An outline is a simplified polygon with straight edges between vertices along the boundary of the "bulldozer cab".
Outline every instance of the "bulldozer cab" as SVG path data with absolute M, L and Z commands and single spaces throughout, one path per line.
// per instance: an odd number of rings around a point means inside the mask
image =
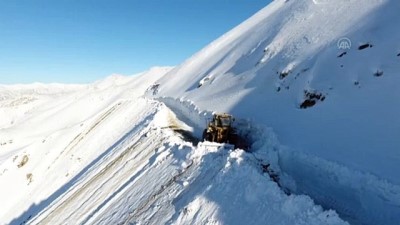
M 234 120 L 234 119 L 231 115 L 227 114 L 215 114 L 213 120 L 214 126 L 219 127 L 231 127 Z
M 238 135 L 233 123 L 235 120 L 233 116 L 224 112 L 223 114 L 214 114 L 212 120 L 208 122 L 206 129 L 204 129 L 203 134 L 203 140 L 211 142 L 222 143 L 227 143 L 232 145 L 236 148 L 240 148 L 245 150 L 249 148 L 249 146 L 244 138 Z

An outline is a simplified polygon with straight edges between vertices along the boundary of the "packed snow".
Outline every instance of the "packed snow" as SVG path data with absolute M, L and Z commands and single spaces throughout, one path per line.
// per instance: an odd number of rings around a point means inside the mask
M 279 168 L 294 180 L 291 192 L 309 194 L 315 201 L 327 208 L 333 208 L 354 224 L 397 224 L 400 220 L 400 142 L 398 137 L 400 129 L 399 85 L 400 57 L 400 31 L 398 26 L 400 6 L 398 1 L 385 0 L 291 1 L 277 0 L 234 29 L 212 43 L 157 81 L 158 89 L 157 96 L 167 96 L 191 101 L 201 109 L 230 113 L 238 117 L 272 128 L 279 140 L 285 147 L 279 150 Z
M 288 195 L 261 169 L 260 162 L 253 154 L 239 149 L 235 150 L 210 143 L 201 143 L 196 146 L 176 130 L 183 129 L 189 131 L 196 139 L 211 112 L 201 111 L 191 103 L 167 98 L 155 100 L 142 96 L 150 85 L 171 68 L 157 68 L 141 75 L 130 77 L 113 76 L 91 85 L 83 86 L 48 86 L 44 92 L 41 86 L 5 87 L 7 95 L 2 102 L 2 114 L 10 116 L 2 118 L 1 122 L 8 125 L 1 129 L 1 136 L 6 144 L 1 146 L 2 156 L 0 179 L 2 206 L 0 221 L 4 224 L 159 224 L 229 224 L 244 223 L 259 224 L 272 222 L 276 224 L 347 224 L 332 210 L 326 210 L 315 204 L 310 197 L 303 195 Z M 259 151 L 266 153 L 275 143 L 260 145 Z M 36 99 L 31 101 L 19 101 L 19 99 Z M 8 104 L 18 100 L 18 104 Z
M 338 0 L 275 0 L 262 10 L 212 43 L 177 67 L 155 67 L 144 73 L 132 76 L 114 75 L 88 85 L 40 84 L 0 86 L 0 224 L 272 224 L 337 225 L 341 224 L 396 225 L 400 220 L 400 151 L 400 142 L 397 137 L 400 129 L 399 85 L 400 57 L 399 2 L 388 0 Z M 200 135 L 214 112 L 228 112 L 236 117 L 235 126 L 251 145 L 248 151 L 203 141 Z M 280 178 L 275 180 L 265 168 L 267 163 Z

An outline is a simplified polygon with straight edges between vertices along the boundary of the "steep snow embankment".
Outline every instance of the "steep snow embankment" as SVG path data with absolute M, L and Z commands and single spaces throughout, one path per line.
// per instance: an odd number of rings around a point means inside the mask
M 253 17 L 211 44 L 200 52 L 162 77 L 169 69 L 158 68 L 141 77 L 129 78 L 114 76 L 91 85 L 63 87 L 31 86 L 0 87 L 0 179 L 2 206 L 8 210 L 0 211 L 0 222 L 14 224 L 29 223 L 79 223 L 100 224 L 126 223 L 180 224 L 195 223 L 214 224 L 243 223 L 306 224 L 346 224 L 332 211 L 325 211 L 305 195 L 285 195 L 260 167 L 259 159 L 272 163 L 280 172 L 282 184 L 297 194 L 307 194 L 315 201 L 328 209 L 333 208 L 355 224 L 398 224 L 400 212 L 399 142 L 397 135 L 400 126 L 398 100 L 400 60 L 400 34 L 396 23 L 399 18 L 400 2 L 385 0 L 369 0 L 362 3 L 354 0 L 322 1 L 298 1 L 276 0 Z M 193 146 L 171 129 L 177 125 L 199 136 L 202 120 L 209 116 L 209 111 L 199 114 L 195 107 L 205 110 L 229 112 L 256 125 L 251 153 Z M 166 104 L 140 97 L 152 82 L 152 94 Z M 339 49 L 336 41 L 345 36 L 352 41 L 351 49 Z M 275 132 L 283 146 L 276 141 Z
M 174 110 L 181 112 L 177 115 L 164 105 L 157 104 L 147 105 L 157 112 L 145 120 L 150 122 L 138 125 L 123 140 L 108 151 L 110 156 L 102 155 L 101 159 L 91 165 L 81 178 L 43 212 L 32 220 L 33 223 L 58 223 L 68 221 L 74 221 L 85 224 L 113 224 L 118 223 L 129 224 L 133 223 L 146 224 L 239 224 L 247 223 L 262 224 L 267 221 L 276 224 L 347 224 L 339 219 L 335 212 L 322 210 L 321 206 L 316 206 L 308 196 L 285 195 L 274 182 L 270 180 L 267 174 L 263 174 L 258 161 L 252 155 L 241 150 L 229 151 L 222 149 L 201 146 L 197 147 L 183 140 L 170 128 L 172 123 L 191 129 L 187 123 L 193 123 L 183 112 L 189 113 L 195 117 L 204 119 L 203 114 L 186 103 L 169 100 L 169 104 L 174 106 Z
M 0 180 L 2 205 L 6 209 L 0 212 L 1 224 L 117 224 L 237 224 L 257 224 L 272 223 L 281 225 L 298 224 L 311 224 L 346 225 L 334 211 L 326 211 L 304 195 L 286 195 L 262 170 L 259 162 L 253 154 L 238 150 L 220 149 L 203 145 L 196 146 L 182 139 L 181 129 L 191 131 L 199 130 L 210 112 L 199 112 L 195 105 L 170 99 L 163 99 L 167 104 L 141 97 L 147 87 L 164 73 L 166 69 L 159 69 L 142 76 L 129 78 L 114 76 L 91 85 L 55 95 L 56 90 L 50 90 L 47 94 L 35 95 L 43 104 L 24 103 L 24 116 L 16 116 L 13 123 L 1 129 L 1 136 L 11 141 L 1 146 Z M 265 135 L 259 146 L 260 152 L 267 153 L 274 140 L 265 145 L 268 139 Z M 21 89 L 8 92 L 12 96 L 20 96 Z M 15 114 L 23 108 L 7 105 Z
M 400 127 L 400 108 L 398 102 L 400 78 L 400 31 L 398 27 L 400 5 L 398 1 L 383 0 L 351 1 L 347 0 L 329 1 L 293 1 L 275 0 L 267 7 L 199 52 L 158 81 L 156 97 L 164 96 L 189 100 L 202 109 L 231 113 L 240 118 L 246 118 L 255 123 L 273 128 L 280 141 L 289 150 L 280 152 L 282 169 L 297 182 L 297 186 L 292 187 L 295 192 L 308 194 L 326 207 L 333 207 L 356 223 L 369 224 L 396 224 L 400 219 L 400 177 L 397 172 L 400 168 L 400 142 L 398 138 Z M 351 40 L 343 43 L 338 40 Z
M 136 99 L 145 90 L 146 86 L 169 70 L 170 68 L 156 68 L 144 74 L 133 77 L 116 77 L 108 78 L 115 82 L 108 81 L 111 85 L 107 87 L 99 85 L 101 82 L 89 85 L 70 86 L 66 85 L 25 85 L 3 86 L 0 96 L 4 96 L 0 102 L 0 185 L 2 189 L 0 196 L 4 210 L 0 211 L 0 222 L 5 223 L 29 208 L 29 206 L 39 204 L 39 208 L 35 207 L 33 209 L 38 210 L 53 200 L 43 201 L 51 195 L 115 142 L 133 126 L 138 117 L 143 117 L 139 107 L 144 104 Z M 117 80 L 125 84 L 116 84 Z M 64 191 L 59 189 L 58 193 Z

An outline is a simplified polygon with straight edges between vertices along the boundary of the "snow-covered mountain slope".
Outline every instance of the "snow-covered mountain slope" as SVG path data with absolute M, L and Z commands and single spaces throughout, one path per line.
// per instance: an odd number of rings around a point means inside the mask
M 112 76 L 105 80 L 88 85 L 43 85 L 39 84 L 25 85 L 2 86 L 0 93 L 0 184 L 1 188 L 0 197 L 2 204 L 0 221 L 5 224 L 24 210 L 28 209 L 29 205 L 39 202 L 46 198 L 68 181 L 86 165 L 91 162 L 113 144 L 134 125 L 138 117 L 142 118 L 140 107 L 143 103 L 137 100 L 146 87 L 171 68 L 155 68 L 144 74 L 134 77 Z
M 254 123 L 273 128 L 280 142 L 287 149 L 280 151 L 279 163 L 282 170 L 296 181 L 296 186 L 291 189 L 297 193 L 307 193 L 324 206 L 335 208 L 342 214 L 366 224 L 396 224 L 400 219 L 400 141 L 399 137 L 400 131 L 400 30 L 398 24 L 400 20 L 400 2 L 392 0 L 340 0 L 334 1 L 318 0 L 276 0 L 252 17 L 206 47 L 158 81 L 158 96 L 166 96 L 190 100 L 200 108 L 222 112 L 229 112 L 238 117 L 250 120 Z
M 270 5 L 175 68 L 155 68 L 141 75 L 129 77 L 115 75 L 90 85 L 30 85 L 0 86 L 0 197 L 1 203 L 0 224 L 278 224 L 348 224 L 343 218 L 352 224 L 381 225 L 396 225 L 400 219 L 400 167 L 399 114 L 400 31 L 398 27 L 400 3 L 393 0 L 275 0 Z M 238 119 L 236 124 L 251 143 L 251 152 L 216 147 L 209 143 L 198 142 L 206 120 L 213 111 L 230 112 Z M 262 166 L 269 162 L 280 178 L 277 185 Z
M 272 133 L 265 132 L 257 146 L 257 154 L 215 146 L 210 143 L 195 145 L 197 141 L 188 134 L 197 130 L 211 112 L 199 112 L 194 105 L 169 98 L 154 100 L 144 97 L 145 90 L 172 68 L 156 68 L 146 73 L 132 77 L 113 76 L 90 85 L 67 86 L 63 85 L 52 85 L 4 86 L 0 92 L 2 97 L 0 111 L 2 125 L 0 131 L 1 142 L 0 151 L 0 195 L 1 203 L 0 224 L 199 224 L 262 224 L 269 223 L 282 225 L 301 224 L 317 225 L 321 224 L 336 225 L 347 224 L 333 210 L 325 210 L 306 195 L 286 195 L 261 167 L 261 161 L 267 160 L 265 156 L 274 154 L 276 142 Z

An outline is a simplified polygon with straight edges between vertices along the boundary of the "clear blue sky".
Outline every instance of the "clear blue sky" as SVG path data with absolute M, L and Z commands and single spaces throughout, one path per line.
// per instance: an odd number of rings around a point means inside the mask
M 177 65 L 209 43 L 240 23 L 267 5 L 271 0 L 125 0 L 2 0 L 0 4 L 0 84 L 42 82 L 85 83 L 100 79 L 114 73 L 129 75 L 143 71 L 153 66 L 162 66 Z

